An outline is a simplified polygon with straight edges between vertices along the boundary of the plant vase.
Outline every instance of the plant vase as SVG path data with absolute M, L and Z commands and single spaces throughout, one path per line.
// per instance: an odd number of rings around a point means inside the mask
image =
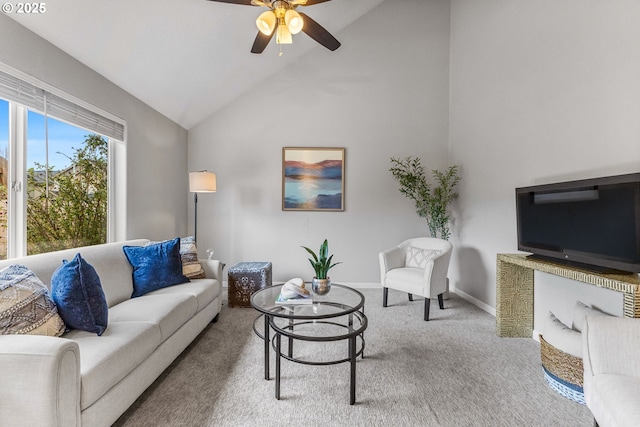
M 320 295 L 324 295 L 328 293 L 330 291 L 331 287 L 331 282 L 330 278 L 322 279 L 317 279 L 315 276 L 312 280 L 312 290 L 315 294 Z

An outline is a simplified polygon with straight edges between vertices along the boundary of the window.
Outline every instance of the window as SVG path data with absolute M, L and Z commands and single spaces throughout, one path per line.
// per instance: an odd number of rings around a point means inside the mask
M 124 123 L 95 112 L 80 101 L 72 101 L 4 72 L 0 63 L 0 259 L 108 242 L 114 233 L 110 226 L 115 220 L 110 214 L 113 210 L 113 187 L 111 183 L 113 169 L 109 161 L 115 145 L 123 145 Z
M 8 164 L 9 142 L 9 102 L 0 99 L 0 259 L 6 259 L 8 251 L 7 243 L 8 223 Z
M 27 209 L 26 213 L 27 239 L 27 255 L 101 243 L 107 242 L 108 182 L 108 141 L 103 136 L 89 133 L 80 128 L 29 110 L 27 117 L 27 174 L 26 185 Z

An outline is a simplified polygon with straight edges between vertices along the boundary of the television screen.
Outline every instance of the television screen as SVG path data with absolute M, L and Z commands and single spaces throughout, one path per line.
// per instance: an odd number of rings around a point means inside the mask
M 625 175 L 520 188 L 516 188 L 516 196 L 518 231 L 518 249 L 562 261 L 579 263 L 605 270 L 609 269 L 631 272 L 640 272 L 640 174 Z

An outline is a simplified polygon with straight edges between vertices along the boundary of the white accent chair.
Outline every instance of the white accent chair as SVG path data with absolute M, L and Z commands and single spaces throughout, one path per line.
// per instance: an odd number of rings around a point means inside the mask
M 411 302 L 414 294 L 425 298 L 424 321 L 429 321 L 430 299 L 437 297 L 440 308 L 444 310 L 443 295 L 447 288 L 447 274 L 453 246 L 448 241 L 435 238 L 421 237 L 409 239 L 392 248 L 379 253 L 380 271 L 383 290 L 383 307 L 387 307 L 389 288 L 408 293 Z
M 638 426 L 640 421 L 640 319 L 599 316 L 587 316 L 582 329 L 584 377 L 584 393 L 587 406 L 591 411 L 598 427 L 618 426 Z

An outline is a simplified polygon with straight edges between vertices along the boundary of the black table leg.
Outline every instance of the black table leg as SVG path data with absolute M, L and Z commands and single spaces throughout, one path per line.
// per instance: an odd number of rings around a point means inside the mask
M 281 334 L 276 334 L 274 338 L 276 339 L 276 377 L 275 394 L 275 398 L 280 401 L 280 389 L 281 367 Z
M 356 381 L 356 336 L 352 336 L 354 337 L 349 338 L 349 346 L 350 368 L 350 405 L 355 405 Z
M 288 342 L 288 355 L 289 357 L 293 357 L 293 338 L 291 337 L 289 337 Z M 294 328 L 294 321 L 293 319 L 289 319 L 290 331 L 293 332 Z
M 364 336 L 364 331 L 360 334 L 362 341 L 362 349 L 361 358 L 363 359 L 365 358 L 364 349 L 365 345 Z M 364 306 L 363 305 L 361 312 L 363 316 L 364 314 Z
M 270 356 L 269 352 L 270 338 L 269 317 L 266 315 L 264 315 L 264 375 L 265 381 L 270 379 L 269 367 L 270 369 Z

